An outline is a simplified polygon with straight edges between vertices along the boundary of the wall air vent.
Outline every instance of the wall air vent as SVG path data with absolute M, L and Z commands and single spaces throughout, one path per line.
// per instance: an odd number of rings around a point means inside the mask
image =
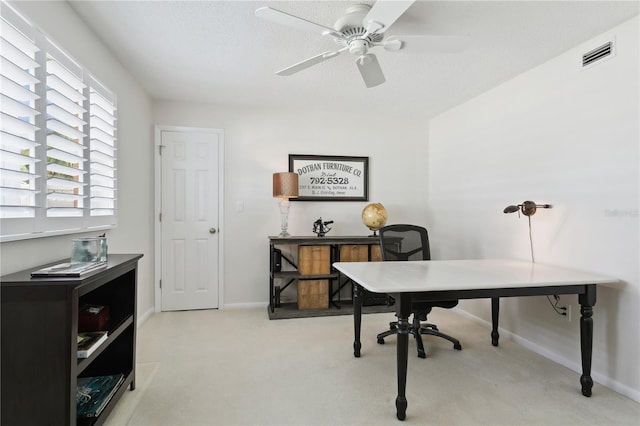
M 585 67 L 595 63 L 596 62 L 604 59 L 611 56 L 613 52 L 613 43 L 614 42 L 610 41 L 582 55 L 582 66 Z

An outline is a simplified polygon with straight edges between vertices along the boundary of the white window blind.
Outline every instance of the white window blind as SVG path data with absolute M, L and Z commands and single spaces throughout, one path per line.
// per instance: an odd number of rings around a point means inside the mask
M 39 65 L 36 61 L 36 54 L 39 50 L 35 44 L 34 30 L 27 25 L 14 25 L 10 22 L 21 23 L 18 17 L 3 8 L 2 22 L 0 26 L 1 40 L 0 52 L 1 60 L 1 99 L 0 106 L 1 114 L 0 177 L 0 218 L 34 218 L 36 210 L 37 179 L 36 164 L 39 160 L 36 156 L 36 149 L 39 145 L 36 139 L 36 133 L 39 129 L 36 125 L 36 117 L 39 113 L 35 105 L 39 97 L 36 93 L 36 86 L 39 82 L 35 72 Z
M 117 97 L 76 60 L 69 55 L 49 37 L 32 25 L 12 7 L 2 1 L 0 30 L 2 38 L 0 78 L 1 113 L 0 166 L 0 240 L 4 241 L 108 228 L 116 225 L 117 181 Z
M 108 216 L 115 215 L 116 207 L 116 145 L 117 137 L 115 97 L 103 86 L 90 75 L 89 85 L 90 139 L 91 200 L 90 205 L 90 216 Z
M 83 93 L 86 86 L 82 79 L 82 68 L 58 48 L 48 39 L 48 46 L 46 60 L 46 75 L 47 149 L 47 191 L 46 204 L 48 217 L 82 217 L 86 170 L 84 152 L 85 133 L 83 116 L 85 111 L 83 104 L 86 98 Z

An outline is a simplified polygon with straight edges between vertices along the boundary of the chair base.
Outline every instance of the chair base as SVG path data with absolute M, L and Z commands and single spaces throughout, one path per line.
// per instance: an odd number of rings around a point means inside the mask
M 445 339 L 451 342 L 455 350 L 461 350 L 462 346 L 458 340 L 450 336 L 440 332 L 435 324 L 426 323 L 421 325 L 419 319 L 414 313 L 412 325 L 409 330 L 409 333 L 413 335 L 416 340 L 417 346 L 418 357 L 422 358 L 426 358 L 426 355 L 421 335 L 424 334 L 440 337 Z M 384 338 L 393 335 L 397 334 L 397 321 L 395 321 L 390 323 L 390 329 L 377 335 L 377 344 L 384 344 Z

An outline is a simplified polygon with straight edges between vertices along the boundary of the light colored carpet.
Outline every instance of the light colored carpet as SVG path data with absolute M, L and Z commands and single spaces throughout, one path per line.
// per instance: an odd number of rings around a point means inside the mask
M 595 383 L 591 399 L 580 394 L 579 375 L 506 339 L 501 339 L 498 349 L 490 344 L 489 329 L 447 310 L 435 310 L 428 319 L 443 331 L 460 339 L 463 351 L 455 351 L 447 341 L 424 335 L 427 359 L 416 357 L 415 343 L 411 337 L 407 392 L 408 406 L 406 421 L 400 423 L 395 417 L 396 378 L 395 337 L 390 337 L 385 345 L 377 345 L 375 337 L 393 318 L 393 314 L 370 314 L 362 317 L 362 358 L 353 358 L 353 318 L 349 316 L 269 320 L 265 309 L 173 312 L 154 315 L 138 330 L 137 389 L 125 394 L 107 420 L 107 426 L 135 425 L 416 425 L 640 425 L 640 404 Z

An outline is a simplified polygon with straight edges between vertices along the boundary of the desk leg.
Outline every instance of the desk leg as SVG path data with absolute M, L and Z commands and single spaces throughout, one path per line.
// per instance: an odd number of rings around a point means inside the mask
M 407 369 L 408 361 L 408 346 L 410 330 L 411 326 L 408 318 L 411 313 L 411 294 L 402 293 L 396 296 L 397 308 L 397 319 L 398 323 L 397 340 L 397 370 L 398 394 L 396 399 L 397 417 L 400 420 L 404 420 L 406 416 L 407 403 L 406 394 Z
M 498 346 L 499 336 L 498 330 L 499 316 L 499 306 L 500 298 L 491 298 L 492 318 L 492 328 L 491 337 L 493 346 Z
M 592 352 L 593 332 L 593 322 L 592 317 L 593 311 L 592 307 L 595 303 L 596 299 L 596 285 L 588 285 L 586 288 L 586 294 L 579 294 L 579 301 L 581 305 L 580 333 L 581 343 L 582 373 L 580 380 L 583 396 L 590 397 L 592 393 L 593 381 L 591 377 Z
M 354 341 L 353 345 L 355 357 L 360 357 L 361 353 L 361 343 L 360 339 L 361 331 L 362 300 L 363 293 L 360 285 L 353 281 L 353 297 L 354 319 Z

